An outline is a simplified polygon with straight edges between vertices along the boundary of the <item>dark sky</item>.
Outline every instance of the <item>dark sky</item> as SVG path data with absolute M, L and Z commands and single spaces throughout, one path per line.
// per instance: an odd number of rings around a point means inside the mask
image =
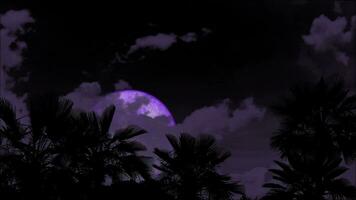
M 36 22 L 33 35 L 28 36 L 28 59 L 23 65 L 32 72 L 27 90 L 33 91 L 54 90 L 62 94 L 69 92 L 82 81 L 100 81 L 107 92 L 112 90 L 112 82 L 122 79 L 128 82 L 134 87 L 154 94 L 167 103 L 178 119 L 182 119 L 193 109 L 227 98 L 238 100 L 247 96 L 258 96 L 267 101 L 272 93 L 288 88 L 289 84 L 299 80 L 304 70 L 294 67 L 299 55 L 299 50 L 302 43 L 301 35 L 307 33 L 313 19 L 323 13 L 332 11 L 333 3 L 313 1 L 309 3 L 288 2 L 273 0 L 267 1 L 156 1 L 152 2 L 130 1 L 115 3 L 103 3 L 95 2 L 76 5 L 62 1 L 47 2 L 39 1 L 18 1 L 18 7 L 29 9 Z M 128 62 L 108 65 L 116 53 L 125 53 L 136 38 L 157 33 L 168 33 L 183 34 L 189 32 L 201 32 L 203 28 L 212 32 L 202 37 L 192 44 L 176 43 L 167 51 L 144 51 L 128 58 Z M 13 1 L 9 1 L 9 7 L 17 5 Z M 145 59 L 137 59 L 144 54 Z
M 206 131 L 216 131 L 215 135 L 222 136 L 221 143 L 233 152 L 234 156 L 225 168 L 228 172 L 241 175 L 246 178 L 250 170 L 257 170 L 263 176 L 274 155 L 269 148 L 269 138 L 278 126 L 277 118 L 269 111 L 269 106 L 278 102 L 281 96 L 285 95 L 290 87 L 302 82 L 314 81 L 323 76 L 330 76 L 344 79 L 349 87 L 354 90 L 355 63 L 353 34 L 355 29 L 352 17 L 356 12 L 356 5 L 350 1 L 320 0 L 232 0 L 222 1 L 218 0 L 142 1 L 135 0 L 111 2 L 95 1 L 78 4 L 67 1 L 3 0 L 0 4 L 3 14 L 9 10 L 24 9 L 28 10 L 35 22 L 25 26 L 26 31 L 18 39 L 25 42 L 27 46 L 23 51 L 23 62 L 7 72 L 13 81 L 11 91 L 19 95 L 35 93 L 55 92 L 63 96 L 74 91 L 83 82 L 98 82 L 102 89 L 101 95 L 115 91 L 114 85 L 120 80 L 130 85 L 134 89 L 148 92 L 164 102 L 181 126 L 200 131 L 192 125 L 198 121 L 205 124 L 204 118 L 215 121 L 217 125 Z M 231 123 L 240 124 L 231 129 Z M 228 99 L 229 103 L 221 103 Z

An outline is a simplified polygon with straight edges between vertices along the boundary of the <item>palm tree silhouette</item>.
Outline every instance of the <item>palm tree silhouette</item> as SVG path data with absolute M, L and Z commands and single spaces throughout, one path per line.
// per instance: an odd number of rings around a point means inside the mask
M 137 127 L 132 126 L 122 130 L 118 130 L 113 134 L 108 131 L 112 120 L 115 109 L 115 107 L 111 106 L 104 111 L 103 116 L 98 118 L 95 113 L 80 113 L 75 119 L 78 126 L 79 138 L 78 135 L 69 136 L 63 144 L 64 155 L 72 155 L 73 164 L 78 165 L 81 167 L 85 166 L 88 171 L 79 175 L 86 179 L 92 178 L 96 185 L 101 184 L 104 180 L 104 175 L 110 175 L 114 182 L 123 179 L 131 179 L 150 178 L 149 168 L 145 161 L 146 157 L 140 156 L 136 153 L 146 149 L 143 145 L 130 139 L 145 133 L 145 131 Z M 83 157 L 77 157 L 82 154 L 86 155 Z M 81 154 L 75 154 L 75 152 L 81 152 Z
M 356 121 L 356 95 L 349 95 L 349 91 L 345 88 L 343 82 L 334 82 L 327 84 L 323 78 L 316 85 L 293 88 L 291 97 L 285 99 L 283 104 L 275 107 L 275 111 L 282 117 L 282 126 L 277 133 L 273 136 L 271 145 L 281 153 L 282 157 L 293 157 L 296 153 L 297 155 L 324 154 L 327 156 L 333 155 L 337 157 L 341 156 L 348 164 L 355 159 L 356 153 Z
M 231 199 L 233 194 L 236 193 L 242 194 L 243 189 L 239 184 L 232 182 L 229 176 L 218 174 L 217 169 L 220 164 L 226 160 L 230 155 L 230 153 L 222 151 L 217 148 L 215 138 L 207 135 L 201 135 L 196 138 L 186 134 L 181 134 L 178 138 L 172 135 L 167 135 L 167 138 L 173 149 L 170 151 L 155 149 L 154 152 L 160 159 L 160 166 L 154 165 L 154 167 L 161 171 L 161 180 L 164 184 L 164 188 L 176 199 L 192 200 L 209 199 L 215 200 L 216 199 Z
M 20 199 L 34 198 L 39 199 L 95 199 L 102 189 L 106 177 L 110 177 L 113 183 L 124 181 L 138 182 L 144 180 L 150 180 L 150 168 L 145 159 L 137 153 L 146 149 L 143 145 L 132 140 L 136 136 L 146 133 L 137 127 L 132 127 L 116 131 L 113 135 L 109 130 L 115 110 L 113 106 L 107 108 L 100 118 L 94 113 L 81 113 L 77 114 L 72 111 L 72 102 L 51 95 L 31 98 L 29 105 L 29 125 L 22 124 L 17 118 L 14 109 L 8 101 L 0 99 L 0 175 L 1 179 L 0 188 L 11 193 L 20 195 Z
M 282 117 L 282 125 L 278 132 L 273 136 L 271 145 L 280 152 L 282 158 L 287 158 L 289 165 L 281 162 L 276 162 L 281 169 L 279 170 L 271 170 L 274 179 L 281 182 L 281 184 L 272 183 L 264 185 L 272 190 L 270 192 L 264 199 L 326 199 L 327 195 L 334 199 L 343 199 L 347 197 L 355 198 L 355 189 L 345 180 L 337 177 L 341 175 L 348 169 L 339 166 L 342 159 L 347 163 L 351 163 L 355 159 L 356 153 L 356 148 L 354 144 L 356 141 L 356 96 L 350 95 L 348 90 L 344 86 L 342 82 L 332 82 L 327 84 L 323 78 L 318 83 L 312 86 L 306 86 L 293 88 L 291 97 L 285 99 L 282 105 L 275 107 L 275 111 Z
M 275 161 L 280 169 L 271 169 L 270 171 L 274 177 L 272 178 L 278 182 L 264 184 L 264 187 L 270 188 L 270 192 L 266 196 L 261 199 L 265 200 L 323 200 L 330 199 L 334 200 L 345 199 L 356 199 L 356 188 L 350 184 L 348 180 L 339 177 L 348 169 L 344 167 L 340 167 L 341 159 L 318 157 L 320 158 L 302 157 L 289 158 L 289 165 L 282 162 Z

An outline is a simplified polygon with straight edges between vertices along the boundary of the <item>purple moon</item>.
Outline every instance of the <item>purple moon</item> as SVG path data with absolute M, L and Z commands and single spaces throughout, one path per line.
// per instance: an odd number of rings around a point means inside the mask
M 94 111 L 101 114 L 103 110 L 110 105 L 114 105 L 118 110 L 127 112 L 133 115 L 143 115 L 149 117 L 153 119 L 159 117 L 164 117 L 168 119 L 168 125 L 173 127 L 176 123 L 171 113 L 168 109 L 160 100 L 153 96 L 147 93 L 141 91 L 135 90 L 125 90 L 116 92 L 107 95 L 94 106 Z

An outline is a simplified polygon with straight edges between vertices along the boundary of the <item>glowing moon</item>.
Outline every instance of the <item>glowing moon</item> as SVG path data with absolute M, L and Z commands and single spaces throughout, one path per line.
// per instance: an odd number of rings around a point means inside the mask
M 114 105 L 119 111 L 132 112 L 137 115 L 143 115 L 154 119 L 158 117 L 166 117 L 170 126 L 175 125 L 175 121 L 172 115 L 166 106 L 159 100 L 155 97 L 147 93 L 141 91 L 135 90 L 125 90 L 116 92 L 107 95 L 95 105 L 94 110 L 100 114 L 106 107 L 110 105 Z M 120 113 L 117 114 L 120 115 Z

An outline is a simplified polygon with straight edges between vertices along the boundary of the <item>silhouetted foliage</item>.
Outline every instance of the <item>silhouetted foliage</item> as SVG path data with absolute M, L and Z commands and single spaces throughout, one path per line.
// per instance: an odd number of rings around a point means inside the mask
M 263 185 L 270 189 L 269 193 L 263 199 L 303 200 L 350 199 L 356 199 L 356 188 L 346 180 L 338 177 L 348 170 L 340 165 L 343 158 L 346 163 L 349 163 L 355 159 L 356 153 L 356 149 L 355 145 L 356 139 L 356 96 L 350 94 L 342 82 L 331 82 L 327 83 L 323 78 L 317 84 L 310 86 L 297 87 L 292 90 L 292 96 L 285 99 L 282 105 L 275 107 L 275 109 L 282 119 L 282 126 L 276 135 L 272 137 L 272 146 L 280 152 L 282 158 L 287 158 L 289 164 L 276 161 L 280 169 L 272 169 L 273 179 L 280 183 L 270 183 Z
M 85 113 L 73 114 L 72 109 L 72 102 L 52 96 L 32 98 L 29 105 L 29 124 L 20 122 L 17 118 L 15 112 L 10 103 L 5 100 L 0 100 L 0 154 L 0 187 L 2 193 L 7 193 L 13 198 L 15 194 L 21 199 L 73 199 L 89 199 L 93 193 L 100 192 L 104 187 L 105 178 L 110 177 L 114 185 L 126 181 L 136 183 L 146 180 L 150 180 L 150 168 L 145 158 L 136 153 L 146 149 L 143 145 L 131 139 L 146 132 L 134 127 L 117 131 L 113 134 L 108 131 L 115 111 L 115 107 L 108 107 L 100 117 L 93 113 Z
M 344 167 L 340 167 L 341 159 L 327 158 L 295 157 L 289 159 L 289 165 L 283 162 L 275 161 L 280 169 L 272 169 L 269 171 L 273 174 L 273 179 L 278 182 L 264 184 L 264 187 L 270 188 L 270 192 L 262 200 L 324 200 L 330 199 L 334 200 L 351 199 L 356 199 L 356 187 L 352 186 L 348 180 L 339 177 L 348 169 Z
M 212 136 L 202 135 L 196 138 L 187 134 L 181 134 L 178 138 L 172 135 L 166 135 L 173 149 L 171 151 L 155 149 L 154 153 L 160 158 L 160 166 L 153 166 L 162 172 L 160 181 L 164 184 L 164 188 L 176 199 L 192 200 L 209 199 L 217 200 L 230 199 L 234 193 L 242 194 L 242 187 L 238 184 L 233 182 L 229 176 L 219 174 L 217 171 L 218 166 L 230 156 L 230 153 L 222 151 L 217 148 L 215 139 Z
M 220 174 L 216 171 L 218 166 L 229 157 L 229 153 L 220 151 L 216 146 L 214 137 L 202 136 L 197 139 L 184 133 L 179 139 L 172 136 L 167 136 L 174 149 L 173 154 L 156 149 L 155 153 L 161 158 L 161 165 L 155 167 L 162 171 L 162 179 L 156 180 L 151 177 L 151 169 L 149 157 L 142 156 L 139 152 L 145 150 L 145 146 L 133 140 L 137 136 L 145 134 L 145 130 L 132 126 L 110 133 L 110 127 L 116 107 L 110 106 L 99 116 L 94 113 L 74 112 L 72 108 L 72 102 L 52 95 L 30 97 L 28 118 L 18 120 L 14 109 L 8 101 L 0 99 L 0 194 L 3 199 L 47 199 L 60 200 L 71 199 L 88 200 L 121 198 L 134 200 L 151 199 L 160 200 L 178 199 L 182 200 L 199 199 L 231 199 L 233 193 L 241 193 L 241 186 L 231 181 L 229 176 Z
M 350 162 L 355 159 L 356 153 L 356 121 L 356 95 L 350 95 L 348 90 L 344 86 L 342 82 L 334 82 L 328 83 L 322 78 L 316 85 L 304 87 L 297 87 L 292 90 L 292 96 L 285 99 L 283 104 L 279 106 L 275 109 L 282 119 L 282 126 L 276 135 L 272 137 L 272 147 L 276 148 L 281 153 L 282 157 L 288 157 L 297 154 L 306 154 L 306 155 L 323 153 L 328 156 L 332 155 L 337 156 L 342 156 L 346 162 Z

